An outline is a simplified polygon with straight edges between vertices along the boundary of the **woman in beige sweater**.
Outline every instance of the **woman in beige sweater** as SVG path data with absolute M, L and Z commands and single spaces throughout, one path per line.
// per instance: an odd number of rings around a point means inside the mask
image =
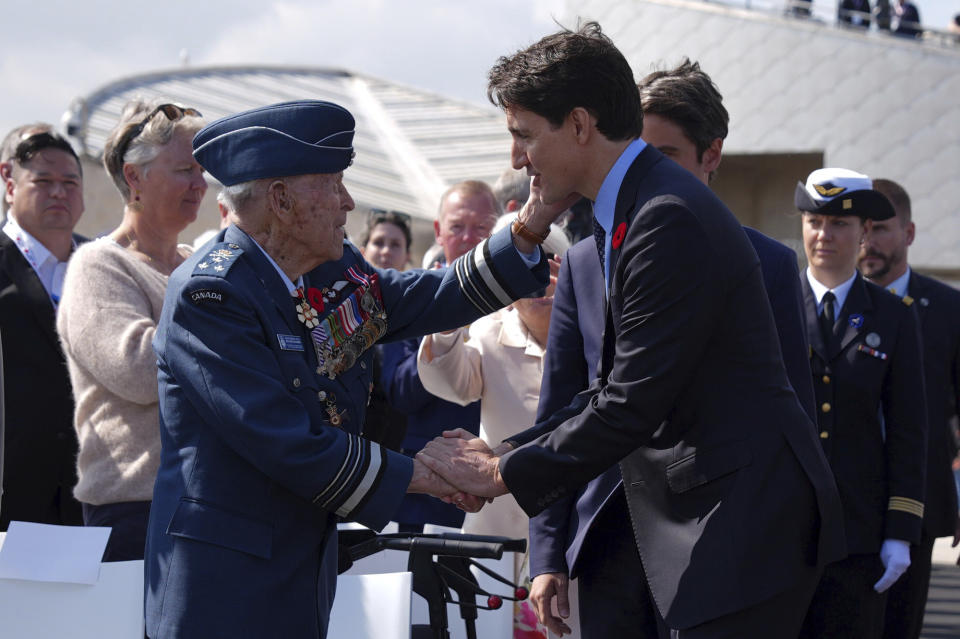
M 73 492 L 82 505 L 85 525 L 113 527 L 104 561 L 143 559 L 146 526 L 160 451 L 156 357 L 151 344 L 163 302 L 168 276 L 190 253 L 190 247 L 177 244 L 178 234 L 194 219 L 207 187 L 201 168 L 191 155 L 191 138 L 203 125 L 199 112 L 174 105 L 133 101 L 127 104 L 104 149 L 104 164 L 125 201 L 121 224 L 107 236 L 83 245 L 74 255 L 67 272 L 57 322 L 76 398 L 75 423 L 79 441 L 78 483 Z

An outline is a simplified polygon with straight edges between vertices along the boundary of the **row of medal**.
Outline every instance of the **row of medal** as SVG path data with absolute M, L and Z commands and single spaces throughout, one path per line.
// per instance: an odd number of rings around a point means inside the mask
M 342 302 L 320 321 L 317 310 L 307 299 L 302 290 L 298 291 L 299 302 L 297 306 L 298 319 L 309 329 L 318 360 L 318 372 L 332 379 L 352 367 L 363 352 L 369 348 L 386 333 L 387 325 L 377 273 L 367 274 L 353 266 L 343 274 L 347 281 L 358 285 Z M 329 289 L 324 289 L 320 302 L 322 312 L 326 300 L 335 300 L 331 293 L 338 293 L 346 287 L 347 282 L 338 282 Z

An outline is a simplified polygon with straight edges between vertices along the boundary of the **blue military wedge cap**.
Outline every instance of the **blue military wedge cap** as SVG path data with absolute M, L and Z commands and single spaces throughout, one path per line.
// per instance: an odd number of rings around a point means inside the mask
M 822 168 L 814 171 L 808 176 L 806 184 L 798 182 L 795 192 L 795 206 L 801 211 L 819 214 L 840 216 L 851 215 L 878 221 L 892 218 L 895 214 L 893 207 L 885 196 L 872 189 L 872 180 L 867 176 L 848 169 L 836 168 Z
M 245 111 L 216 120 L 199 131 L 193 139 L 193 155 L 202 167 L 225 186 L 229 186 L 257 179 L 311 174 L 340 172 L 351 164 L 354 153 L 352 143 L 356 121 L 349 111 L 334 103 L 317 100 L 300 100 L 274 104 Z

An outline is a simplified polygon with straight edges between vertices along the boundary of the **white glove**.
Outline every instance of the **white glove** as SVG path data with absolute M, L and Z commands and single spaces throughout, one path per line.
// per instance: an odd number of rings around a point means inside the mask
M 880 559 L 885 568 L 884 574 L 873 587 L 876 592 L 882 593 L 892 586 L 904 573 L 910 565 L 910 550 L 908 541 L 894 539 L 885 539 L 880 550 Z

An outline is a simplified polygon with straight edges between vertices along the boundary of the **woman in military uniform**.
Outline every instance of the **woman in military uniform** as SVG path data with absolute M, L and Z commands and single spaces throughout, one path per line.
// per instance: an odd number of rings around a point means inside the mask
M 803 240 L 809 268 L 801 275 L 821 443 L 834 473 L 844 510 L 848 558 L 826 566 L 805 621 L 802 638 L 873 638 L 881 635 L 886 591 L 909 566 L 909 544 L 919 542 L 923 512 L 926 429 L 918 321 L 914 309 L 892 294 L 864 280 L 855 268 L 859 249 L 868 222 L 894 216 L 888 201 L 873 189 L 869 177 L 843 169 L 819 169 L 798 185 L 795 201 L 802 214 Z

